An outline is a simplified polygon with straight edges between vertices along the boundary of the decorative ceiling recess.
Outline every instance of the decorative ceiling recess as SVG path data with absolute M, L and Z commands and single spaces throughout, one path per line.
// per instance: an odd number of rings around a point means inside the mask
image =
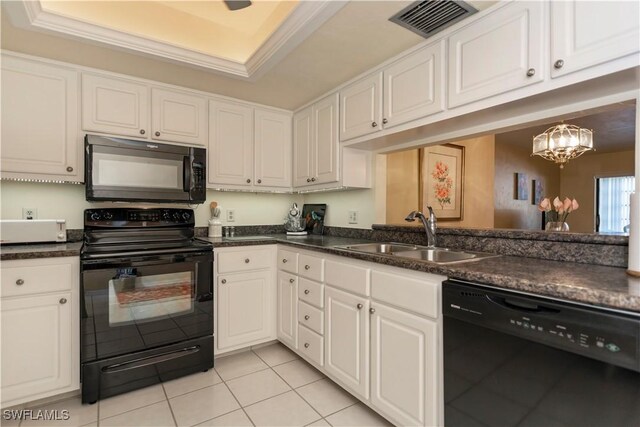
M 276 64 L 344 6 L 347 1 L 319 0 L 310 1 L 288 0 L 254 0 L 250 7 L 231 11 L 222 0 L 198 1 L 107 1 L 95 0 L 73 1 L 37 0 L 2 1 L 14 25 L 25 29 L 54 33 L 155 56 L 167 60 L 207 69 L 232 76 L 254 81 Z

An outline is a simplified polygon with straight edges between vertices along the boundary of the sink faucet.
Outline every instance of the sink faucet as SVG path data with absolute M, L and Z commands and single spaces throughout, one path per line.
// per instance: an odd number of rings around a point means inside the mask
M 427 247 L 436 247 L 436 240 L 437 222 L 436 217 L 431 206 L 426 206 L 429 211 L 429 215 L 428 220 L 422 212 L 412 211 L 405 219 L 406 221 L 411 222 L 415 221 L 416 216 L 422 221 L 427 237 Z

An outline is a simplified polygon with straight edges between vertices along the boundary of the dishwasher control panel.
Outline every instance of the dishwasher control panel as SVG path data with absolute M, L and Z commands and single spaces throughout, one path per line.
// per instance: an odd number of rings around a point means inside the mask
M 479 326 L 511 334 L 525 340 L 534 341 L 620 366 L 640 372 L 640 317 L 628 316 L 566 302 L 528 296 L 512 292 L 492 289 L 449 280 L 443 283 L 443 311 L 446 326 L 446 317 L 452 317 Z

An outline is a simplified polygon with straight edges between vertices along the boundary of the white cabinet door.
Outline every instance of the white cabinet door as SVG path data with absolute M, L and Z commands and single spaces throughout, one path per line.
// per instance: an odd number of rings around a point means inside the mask
M 313 109 L 314 132 L 313 132 L 315 147 L 313 156 L 315 165 L 315 176 L 312 176 L 312 183 L 319 184 L 339 181 L 339 150 L 338 127 L 338 105 L 339 101 L 338 94 L 333 94 L 314 104 Z
M 217 325 L 217 341 L 219 350 L 236 346 L 247 346 L 268 339 L 272 338 L 272 316 L 271 303 L 273 298 L 271 272 L 266 270 L 261 272 L 231 274 L 218 276 L 217 285 L 218 302 L 217 307 L 218 318 Z
M 369 395 L 369 300 L 326 286 L 325 291 L 325 367 L 328 373 L 332 374 L 354 393 L 368 400 Z
M 435 322 L 376 303 L 372 305 L 371 328 L 371 401 L 374 406 L 398 425 L 433 426 L 438 424 L 437 339 L 437 326 Z
M 73 334 L 77 334 L 77 324 L 72 319 L 72 305 L 78 303 L 73 300 L 71 291 L 41 296 L 35 295 L 24 297 L 6 298 L 2 300 L 1 320 L 2 344 L 2 403 L 43 395 L 49 392 L 74 386 L 74 370 L 80 369 L 75 365 L 78 359 L 74 353 L 73 342 Z
M 374 73 L 374 74 L 351 84 L 340 91 L 340 140 L 343 141 L 373 133 L 381 129 L 382 125 L 382 73 Z
M 207 102 L 206 98 L 182 92 L 156 88 L 152 88 L 151 97 L 152 123 L 152 139 L 174 142 L 179 142 L 198 145 L 206 145 L 208 124 L 207 113 Z
M 455 107 L 542 81 L 544 72 L 542 68 L 545 64 L 543 56 L 544 36 L 544 2 L 513 2 L 463 28 L 449 37 L 449 62 L 448 107 Z
M 78 73 L 72 70 L 29 60 L 3 55 L 2 60 L 1 87 L 1 120 L 2 124 L 1 137 L 1 172 L 30 173 L 36 178 L 40 175 L 62 175 L 70 178 L 82 176 L 79 161 L 82 146 L 78 123 Z
M 640 51 L 640 3 L 636 1 L 585 1 L 567 0 L 551 2 L 551 53 L 552 77 L 556 77 L 619 58 Z
M 445 42 L 443 40 L 435 44 L 419 50 L 384 69 L 383 73 L 384 79 L 384 100 L 383 127 L 387 128 L 443 111 L 444 89 L 443 81 L 444 51 Z
M 296 276 L 280 271 L 278 273 L 278 284 L 277 288 L 278 298 L 277 310 L 278 314 L 277 321 L 277 338 L 286 343 L 293 348 L 297 348 L 298 312 L 298 285 Z
M 314 144 L 313 139 L 312 107 L 311 106 L 293 115 L 293 127 L 294 145 L 293 150 L 294 154 L 293 175 L 293 184 L 295 187 L 309 185 L 315 173 L 315 162 L 313 155 Z
M 119 135 L 147 138 L 149 131 L 148 121 L 149 117 L 149 91 L 147 86 L 132 81 L 89 74 L 82 74 L 82 128 L 86 131 L 93 131 Z
M 290 114 L 259 109 L 255 109 L 255 186 L 260 187 L 280 187 L 287 188 L 291 187 L 291 155 L 292 149 L 291 138 L 292 120 Z
M 210 101 L 209 108 L 209 135 L 208 168 L 209 184 L 229 184 L 245 186 L 251 186 L 253 181 L 253 165 L 254 153 L 253 148 L 254 136 L 253 109 L 247 106 L 230 102 Z

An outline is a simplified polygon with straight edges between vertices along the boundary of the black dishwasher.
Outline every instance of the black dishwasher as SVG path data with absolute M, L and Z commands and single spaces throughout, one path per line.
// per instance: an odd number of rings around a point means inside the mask
M 531 427 L 575 426 L 586 427 L 640 426 L 640 314 L 597 308 L 452 280 L 443 283 L 445 427 L 466 426 L 508 426 Z

